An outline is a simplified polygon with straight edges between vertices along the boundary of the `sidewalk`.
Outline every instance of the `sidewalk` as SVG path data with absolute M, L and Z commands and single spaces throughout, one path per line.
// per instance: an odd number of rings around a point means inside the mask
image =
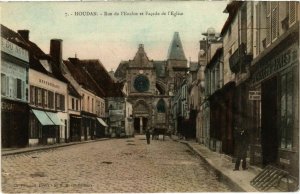
M 38 151 L 52 149 L 74 145 L 88 143 L 96 142 L 97 141 L 101 141 L 108 140 L 111 138 L 103 138 L 99 139 L 83 141 L 73 142 L 67 143 L 63 143 L 48 145 L 44 145 L 36 146 L 21 148 L 2 148 L 1 151 L 1 155 L 4 156 L 9 155 L 13 155 L 23 153 Z
M 189 147 L 197 154 L 203 159 L 213 168 L 223 181 L 227 182 L 235 191 L 246 192 L 259 192 L 257 189 L 250 185 L 250 181 L 258 174 L 262 171 L 262 169 L 249 165 L 247 170 L 233 171 L 234 165 L 232 162 L 232 157 L 212 151 L 203 145 L 193 141 L 178 140 L 180 139 L 172 134 L 172 139 L 175 141 L 186 144 Z M 267 192 L 281 192 L 278 190 L 272 189 Z

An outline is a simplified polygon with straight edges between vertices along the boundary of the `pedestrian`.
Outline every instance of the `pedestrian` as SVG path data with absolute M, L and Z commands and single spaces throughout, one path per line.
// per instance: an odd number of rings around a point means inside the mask
M 242 166 L 243 170 L 245 170 L 247 169 L 246 165 L 246 161 L 247 153 L 249 142 L 249 138 L 247 130 L 244 129 L 239 127 L 240 128 L 236 127 L 238 128 L 235 128 L 235 133 L 236 151 L 236 157 L 237 157 L 235 165 L 234 171 L 239 170 L 239 168 L 241 160 L 242 160 Z
M 146 133 L 147 144 L 150 144 L 150 130 L 148 129 L 147 128 Z

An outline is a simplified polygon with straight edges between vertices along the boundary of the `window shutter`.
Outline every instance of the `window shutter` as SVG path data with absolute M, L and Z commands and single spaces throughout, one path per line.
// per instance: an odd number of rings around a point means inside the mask
M 278 2 L 272 2 L 271 5 L 272 11 L 271 15 L 272 13 L 271 32 L 272 30 L 271 38 L 272 36 L 272 41 L 276 39 L 278 35 L 278 30 L 279 32 L 278 27 L 279 27 L 278 22 L 278 16 L 279 18 L 278 11 Z
M 292 25 L 296 20 L 296 13 L 297 15 L 296 11 L 296 8 L 297 2 L 295 1 L 290 1 L 289 4 L 289 25 Z
M 266 28 L 266 45 L 269 45 L 271 41 L 271 2 L 267 2 L 267 8 L 266 12 L 267 11 L 266 26 L 267 30 Z

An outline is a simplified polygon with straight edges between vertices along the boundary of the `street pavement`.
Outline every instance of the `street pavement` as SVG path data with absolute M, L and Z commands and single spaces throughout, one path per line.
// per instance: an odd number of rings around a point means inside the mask
M 176 142 L 168 138 L 164 141 L 160 140 L 153 140 L 148 146 L 144 136 L 135 136 L 134 138 L 120 139 L 113 139 L 105 141 L 98 141 L 94 142 L 32 152 L 28 152 L 19 154 L 2 156 L 2 192 L 6 193 L 27 192 L 51 192 L 85 193 L 92 192 L 94 193 L 131 192 L 137 193 L 142 192 L 228 192 L 232 191 L 230 187 L 223 183 L 219 182 L 219 178 L 211 167 L 199 157 L 192 152 L 186 145 Z

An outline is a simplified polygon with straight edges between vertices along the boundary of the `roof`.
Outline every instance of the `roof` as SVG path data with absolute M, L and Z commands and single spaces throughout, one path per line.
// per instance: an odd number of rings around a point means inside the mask
M 179 60 L 187 60 L 185 56 L 181 41 L 179 35 L 179 33 L 177 32 L 175 32 L 173 38 L 173 39 L 170 45 L 168 52 L 168 57 L 167 57 L 168 59 Z
M 165 77 L 166 75 L 166 61 L 153 61 L 154 67 L 156 72 L 156 76 L 159 77 Z
M 224 24 L 220 35 L 223 36 L 227 31 L 229 27 L 236 15 L 239 8 L 242 4 L 244 2 L 240 1 L 233 1 L 228 4 L 227 5 L 224 11 L 224 13 L 229 13 L 229 15 L 225 23 Z
M 96 82 L 91 76 L 85 69 L 84 62 L 77 58 L 69 58 L 69 61 L 65 60 L 66 61 L 63 61 L 66 66 L 74 79 L 75 79 L 78 84 L 82 85 L 83 88 L 92 92 L 101 97 L 105 97 L 105 93 L 99 86 Z
M 2 37 L 7 40 L 19 46 L 24 49 L 28 50 L 29 45 L 27 43 L 22 37 L 21 35 L 12 30 L 5 26 L 1 24 L 1 37 Z
M 220 58 L 223 53 L 223 47 L 219 47 L 221 48 L 218 48 L 212 58 L 208 64 L 207 63 L 206 69 L 212 67 L 215 63 Z
M 129 62 L 130 61 L 121 61 L 114 74 L 117 79 L 121 79 L 126 77 L 126 70 L 128 66 Z
M 59 68 L 53 61 L 51 56 L 46 54 L 34 43 L 29 40 L 27 40 L 23 39 L 21 35 L 17 33 L 3 25 L 1 25 L 1 36 L 6 39 L 29 51 L 29 67 L 37 71 L 45 74 L 49 76 L 57 79 L 63 82 L 67 83 L 67 81 L 61 73 Z M 43 60 L 41 59 L 47 60 L 51 66 L 52 72 L 47 71 L 41 63 L 40 60 Z
M 102 90 L 105 91 L 105 96 L 108 97 L 112 97 L 123 96 L 122 89 L 118 84 L 116 84 L 101 62 L 100 61 L 96 59 L 97 60 L 81 60 L 82 64 L 83 65 L 84 65 L 87 71 L 97 83 Z

